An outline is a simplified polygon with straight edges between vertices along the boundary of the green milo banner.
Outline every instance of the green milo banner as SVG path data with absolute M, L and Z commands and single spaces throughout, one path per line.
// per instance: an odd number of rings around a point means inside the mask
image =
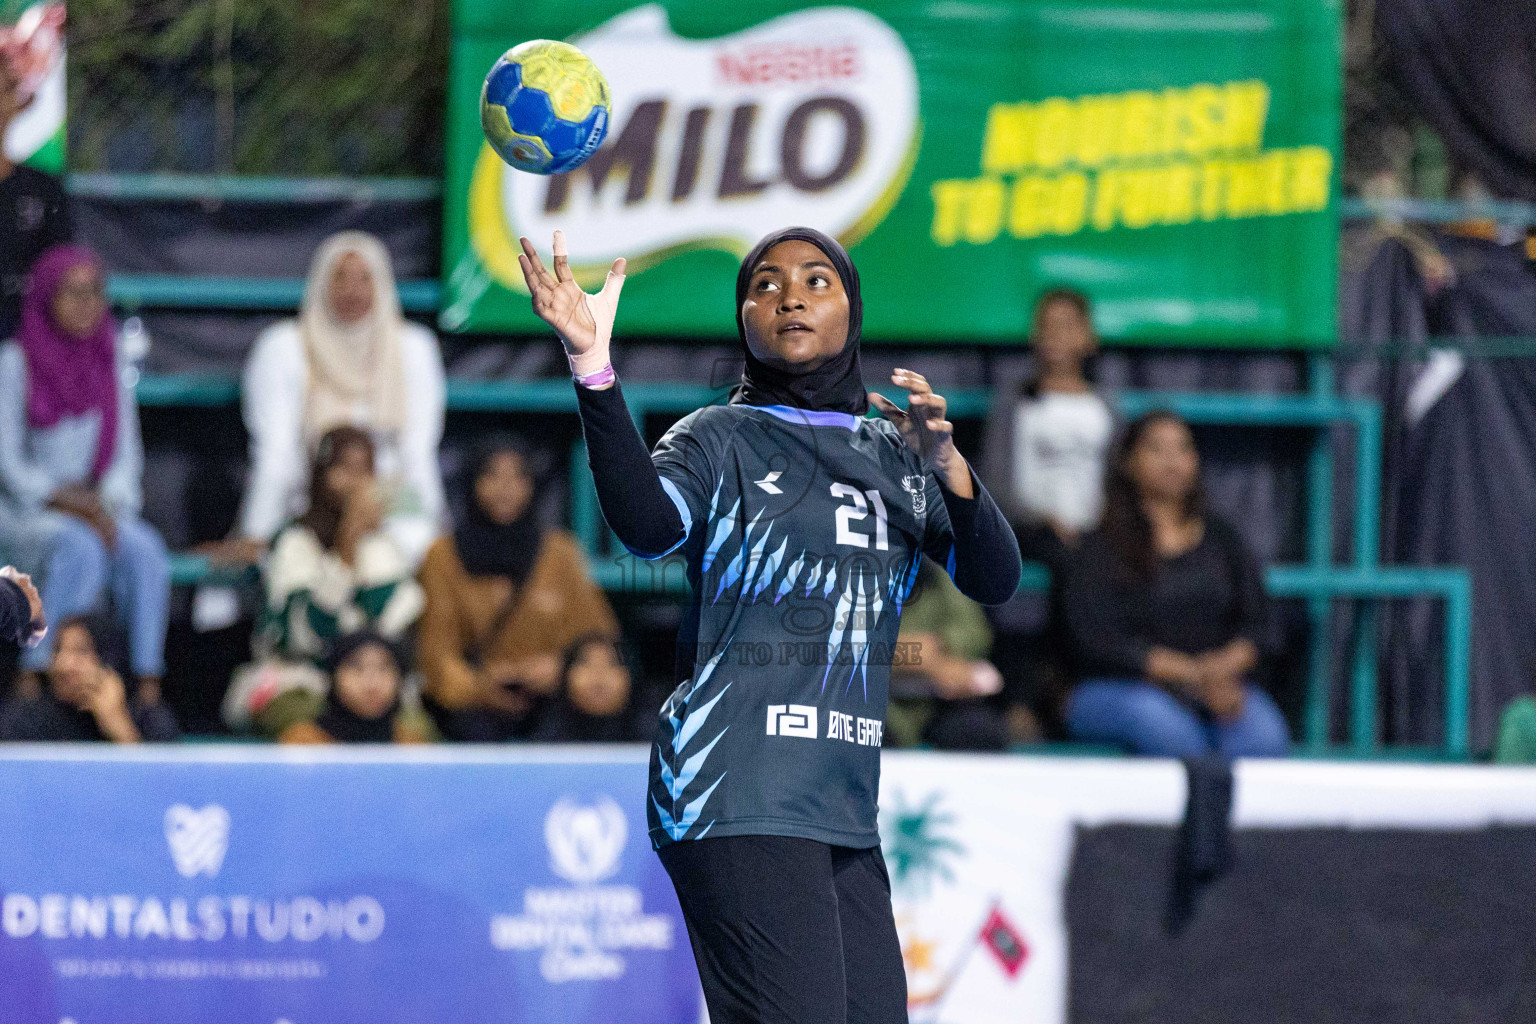
M 554 228 L 564 229 L 578 275 L 592 281 L 619 255 L 630 261 L 618 328 L 626 334 L 731 336 L 736 262 L 758 237 L 789 223 L 819 227 L 847 244 L 862 271 L 866 338 L 933 343 L 1016 342 L 1026 336 L 1032 299 L 1045 287 L 1070 284 L 1091 295 L 1104 337 L 1132 343 L 1318 348 L 1334 341 L 1341 80 L 1340 0 L 890 0 L 865 5 L 807 6 L 751 0 L 677 0 L 635 6 L 619 0 L 456 0 L 446 211 L 444 327 L 478 331 L 537 331 L 515 257 L 520 233 L 547 249 Z M 607 75 L 615 98 L 609 139 L 587 164 L 561 177 L 532 176 L 507 168 L 482 141 L 476 111 L 482 77 L 505 48 L 530 38 L 564 38 L 585 49 Z
M 39 3 L 34 0 L 0 0 L 0 49 L 16 81 L 19 109 L 3 134 L 4 154 L 13 161 L 26 163 L 52 173 L 63 173 L 65 160 L 65 4 L 60 0 Z

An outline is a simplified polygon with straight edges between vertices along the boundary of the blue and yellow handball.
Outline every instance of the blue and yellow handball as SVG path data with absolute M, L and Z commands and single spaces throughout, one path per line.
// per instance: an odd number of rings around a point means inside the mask
M 520 170 L 540 174 L 558 174 L 577 167 L 592 155 L 606 136 L 611 114 L 611 98 L 608 82 L 593 61 L 577 47 L 560 41 L 530 40 L 507 51 L 488 72 L 481 92 L 481 124 L 489 144 L 508 164 Z

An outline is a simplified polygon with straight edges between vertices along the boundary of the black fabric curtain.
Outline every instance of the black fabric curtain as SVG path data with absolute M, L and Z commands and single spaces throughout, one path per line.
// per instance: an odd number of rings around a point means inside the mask
M 1527 0 L 1377 0 L 1376 14 L 1384 66 L 1409 96 L 1420 113 L 1432 124 L 1460 162 L 1473 169 L 1497 195 L 1536 202 L 1536 5 Z
M 1455 282 L 1435 293 L 1426 288 L 1408 248 L 1394 239 L 1384 242 L 1360 274 L 1346 277 L 1341 326 L 1353 357 L 1343 377 L 1346 390 L 1382 400 L 1386 435 L 1382 534 L 1383 560 L 1404 565 L 1466 565 L 1472 573 L 1474 600 L 1471 726 L 1474 751 L 1492 745 L 1503 706 L 1536 683 L 1536 636 L 1528 610 L 1536 604 L 1536 356 L 1483 354 L 1489 339 L 1536 338 L 1536 277 L 1522 247 L 1442 235 L 1434 242 L 1456 269 Z M 1382 678 L 1387 736 L 1399 742 L 1439 743 L 1442 723 L 1441 611 L 1428 601 L 1401 602 L 1382 621 Z

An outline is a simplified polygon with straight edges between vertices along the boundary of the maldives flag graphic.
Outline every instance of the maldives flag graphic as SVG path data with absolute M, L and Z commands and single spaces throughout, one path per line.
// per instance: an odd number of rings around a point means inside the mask
M 980 939 L 996 958 L 1010 978 L 1016 977 L 1029 956 L 1029 948 L 1020 932 L 1002 913 L 998 906 L 994 906 L 980 932 Z

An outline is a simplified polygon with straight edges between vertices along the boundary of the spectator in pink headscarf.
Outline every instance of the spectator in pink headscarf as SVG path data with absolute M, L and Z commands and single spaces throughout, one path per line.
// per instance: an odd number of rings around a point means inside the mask
M 131 663 L 140 702 L 154 703 L 160 694 L 169 593 L 169 559 L 160 535 L 140 519 L 143 454 L 135 401 L 118 357 L 115 325 L 107 306 L 101 260 L 87 248 L 60 244 L 43 253 L 32 270 L 16 337 L 0 346 L 0 549 L 20 568 L 41 577 L 45 616 L 52 622 L 109 605 L 128 630 Z M 46 641 L 24 654 L 22 669 L 36 674 L 48 666 L 54 645 Z

